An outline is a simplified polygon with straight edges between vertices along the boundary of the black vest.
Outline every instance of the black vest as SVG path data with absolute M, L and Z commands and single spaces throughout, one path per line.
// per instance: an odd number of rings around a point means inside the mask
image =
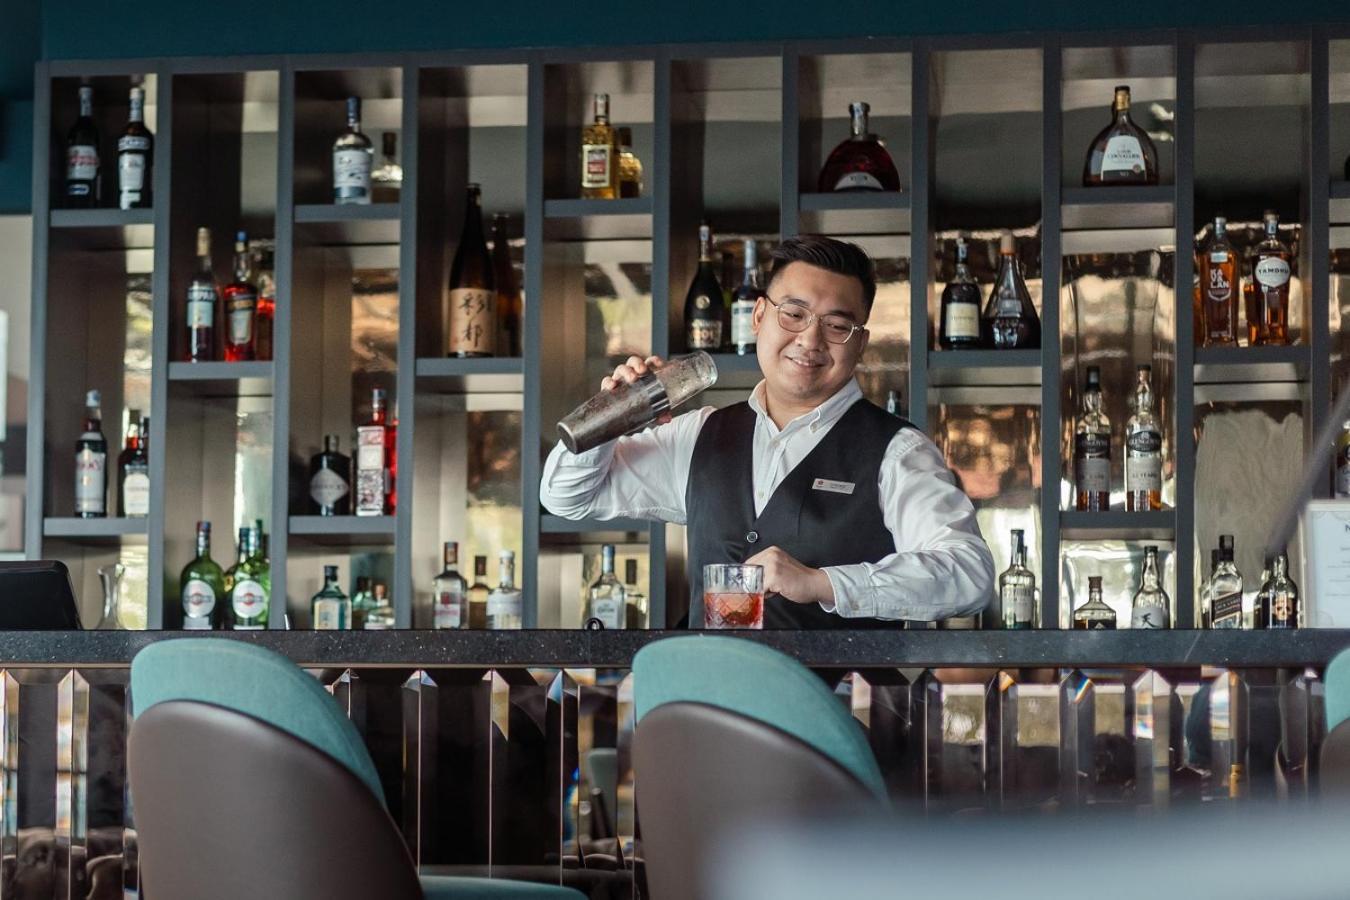
M 813 449 L 782 481 L 757 517 L 754 510 L 753 447 L 756 414 L 746 401 L 714 412 L 703 424 L 693 453 L 686 493 L 691 594 L 689 622 L 694 629 L 703 626 L 702 566 L 714 563 L 740 563 L 759 551 L 775 545 L 810 567 L 875 562 L 896 551 L 893 536 L 885 525 L 879 503 L 879 470 L 885 451 L 896 433 L 911 424 L 862 399 L 852 405 Z M 899 628 L 900 621 L 848 618 L 823 611 L 817 603 L 798 604 L 773 594 L 765 599 L 765 628 L 813 629 L 836 628 Z M 853 484 L 852 493 L 813 488 L 818 479 Z

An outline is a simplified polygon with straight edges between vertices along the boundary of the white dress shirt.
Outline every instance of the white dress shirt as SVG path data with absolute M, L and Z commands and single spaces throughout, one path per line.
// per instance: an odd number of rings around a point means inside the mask
M 885 527 L 893 534 L 896 551 L 875 562 L 823 567 L 833 588 L 834 603 L 821 603 L 823 609 L 849 618 L 867 617 L 929 621 L 976 614 L 991 600 L 994 568 L 990 550 L 980 534 L 971 500 L 960 489 L 936 446 L 917 429 L 903 428 L 888 444 L 879 471 L 879 501 Z M 685 524 L 687 515 L 685 500 L 692 458 L 700 428 L 715 408 L 706 407 L 680 415 L 667 423 L 615 440 L 582 454 L 570 454 L 560 442 L 546 461 L 541 484 L 541 502 L 551 513 L 570 519 L 632 517 Z M 756 415 L 753 448 L 754 508 L 758 516 L 785 477 L 807 456 L 862 393 L 855 379 L 818 407 L 778 428 L 763 407 L 763 380 L 753 390 L 748 402 Z

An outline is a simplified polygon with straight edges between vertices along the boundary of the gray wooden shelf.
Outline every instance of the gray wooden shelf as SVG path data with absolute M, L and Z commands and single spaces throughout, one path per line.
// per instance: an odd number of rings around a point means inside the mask
M 959 350 L 939 350 L 929 350 L 927 355 L 929 384 L 934 387 L 980 387 L 1011 388 L 1040 386 L 1042 379 L 1042 351 L 1038 349 L 1024 350 L 991 350 L 987 349 Z
M 799 226 L 802 231 L 847 235 L 880 234 L 908 234 L 911 229 L 911 196 L 909 192 L 858 191 L 830 193 L 803 193 L 799 195 Z
M 393 544 L 396 533 L 396 516 L 343 516 L 291 515 L 288 520 L 288 536 L 305 543 L 338 546 L 375 546 Z
M 42 524 L 43 537 L 82 544 L 103 545 L 125 543 L 145 543 L 148 535 L 148 520 L 144 518 L 107 517 L 90 519 L 78 517 L 45 517 Z
M 401 205 L 396 202 L 364 205 L 308 204 L 294 207 L 295 225 L 304 232 L 307 241 L 324 245 L 383 244 L 398 243 L 401 220 Z
M 198 362 L 170 362 L 168 376 L 172 391 L 179 395 L 190 394 L 207 397 L 271 396 L 273 389 L 273 363 L 265 361 L 222 362 L 218 361 Z
M 1173 510 L 1149 511 L 1114 510 L 1098 512 L 1067 510 L 1060 513 L 1060 534 L 1066 540 L 1173 540 L 1176 530 L 1176 516 Z
M 430 357 L 416 360 L 417 391 L 452 394 L 473 393 L 521 393 L 524 385 L 524 360 L 517 357 L 469 358 L 469 359 Z
M 543 205 L 544 233 L 549 240 L 569 241 L 623 239 L 649 239 L 653 233 L 653 197 L 647 196 L 636 198 L 623 198 L 611 200 L 579 199 L 546 200 Z
M 1197 347 L 1194 351 L 1194 384 L 1212 384 L 1306 382 L 1309 376 L 1312 355 L 1310 346 L 1305 345 L 1289 346 L 1221 347 Z
M 620 518 L 601 520 L 594 519 L 572 520 L 544 513 L 540 519 L 541 533 L 551 535 L 590 535 L 606 533 L 646 533 L 650 528 L 652 523 L 642 519 Z
M 1175 186 L 1169 185 L 1108 186 L 1064 188 L 1061 199 L 1062 228 L 1066 231 L 1152 228 L 1162 230 L 1172 230 L 1175 214 Z

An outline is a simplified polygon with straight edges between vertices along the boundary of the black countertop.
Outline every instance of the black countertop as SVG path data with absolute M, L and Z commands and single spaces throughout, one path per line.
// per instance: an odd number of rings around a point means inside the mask
M 770 631 L 734 633 L 739 637 L 764 643 L 815 667 L 1018 667 L 1131 666 L 1161 668 L 1209 665 L 1242 668 L 1322 666 L 1350 644 L 1350 630 L 1307 630 L 1285 632 L 1217 631 L 921 631 Z M 635 652 L 647 643 L 687 632 L 546 630 L 516 631 L 401 631 L 379 632 L 270 631 L 262 632 L 99 631 L 83 632 L 0 631 L 0 666 L 125 666 L 139 649 L 154 641 L 179 638 L 199 640 L 243 640 L 273 649 L 302 665 L 314 667 L 402 666 L 417 667 L 628 667 Z

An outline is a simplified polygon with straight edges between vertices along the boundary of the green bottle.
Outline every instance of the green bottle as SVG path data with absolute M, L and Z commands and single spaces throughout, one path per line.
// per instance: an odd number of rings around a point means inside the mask
M 351 601 L 338 587 L 338 567 L 330 565 L 324 567 L 324 587 L 312 597 L 312 627 L 316 630 L 347 630 L 351 628 Z
M 248 557 L 248 539 L 249 529 L 246 525 L 238 529 L 237 560 L 224 574 L 223 579 L 224 599 L 228 601 L 236 577 L 241 567 Z M 223 614 L 225 620 L 232 624 L 232 612 L 226 610 Z
M 197 522 L 196 545 L 196 557 L 183 569 L 180 579 L 180 596 L 184 612 L 184 628 L 195 630 L 219 629 L 222 625 L 226 594 L 224 583 L 224 575 L 220 567 L 210 556 L 210 522 Z
M 270 573 L 260 550 L 261 534 L 255 526 L 245 529 L 245 544 L 241 551 L 242 560 L 233 568 L 234 576 L 230 592 L 230 605 L 233 618 L 232 627 L 236 630 L 261 630 L 267 627 L 269 604 Z
M 355 589 L 351 604 L 352 612 L 351 620 L 353 629 L 361 630 L 366 627 L 366 617 L 369 611 L 375 607 L 374 599 L 371 590 L 371 579 L 367 576 L 358 576 L 356 580 Z

